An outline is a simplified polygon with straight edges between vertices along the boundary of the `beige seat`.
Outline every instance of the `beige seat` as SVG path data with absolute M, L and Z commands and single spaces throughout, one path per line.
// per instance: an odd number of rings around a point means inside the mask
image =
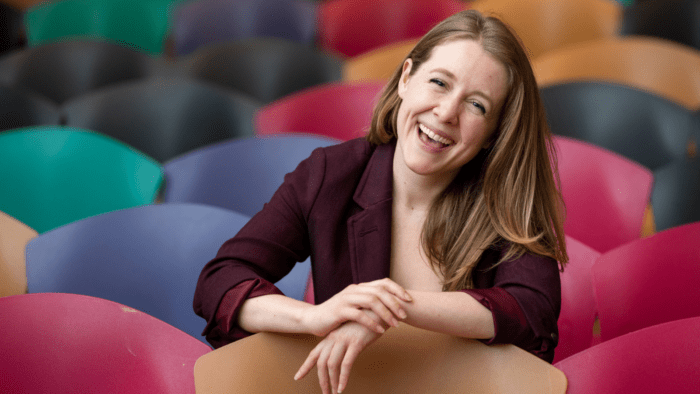
M 584 43 L 548 53 L 535 59 L 533 63 L 533 70 L 540 87 L 573 81 L 596 80 L 622 84 L 652 92 L 693 110 L 700 108 L 700 51 L 671 41 L 648 37 L 635 37 L 631 37 L 603 39 Z
M 418 41 L 418 39 L 412 39 L 387 45 L 354 57 L 347 60 L 344 65 L 343 70 L 343 80 L 348 81 L 379 80 L 384 81 L 388 81 L 393 73 L 402 63 L 405 58 Z
M 0 297 L 12 295 L 23 294 L 27 292 L 27 284 L 25 254 L 25 247 L 30 240 L 37 236 L 37 232 L 23 223 L 1 211 L 0 212 Z
M 622 13 L 622 6 L 614 0 L 478 0 L 471 4 L 473 8 L 487 14 L 495 14 L 514 29 L 523 42 L 532 59 L 552 50 L 576 43 L 596 39 L 615 36 L 618 32 Z
M 359 356 L 351 372 L 349 383 L 344 393 L 409 393 L 413 394 L 426 393 L 565 393 L 567 382 L 563 373 L 551 365 L 513 345 L 487 346 L 477 341 L 468 340 L 418 329 L 405 324 L 389 330 Z M 318 341 L 316 337 L 305 335 L 290 335 L 262 333 L 238 341 L 201 356 L 195 365 L 195 384 L 197 393 L 321 393 L 315 369 L 299 381 L 294 381 L 293 376 Z

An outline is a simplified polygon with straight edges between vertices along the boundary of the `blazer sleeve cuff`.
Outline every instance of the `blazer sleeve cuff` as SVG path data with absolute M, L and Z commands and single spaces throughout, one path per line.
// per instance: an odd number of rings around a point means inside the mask
M 479 341 L 488 345 L 508 343 L 517 344 L 525 337 L 532 336 L 532 332 L 525 315 L 514 297 L 505 290 L 498 287 L 483 289 L 467 289 L 462 291 L 470 295 L 492 312 L 494 327 L 494 338 Z

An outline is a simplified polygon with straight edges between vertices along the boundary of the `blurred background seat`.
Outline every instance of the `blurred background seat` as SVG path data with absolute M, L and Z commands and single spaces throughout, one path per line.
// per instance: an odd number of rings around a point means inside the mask
M 159 204 L 120 210 L 80 220 L 42 234 L 28 243 L 26 256 L 28 291 L 32 293 L 56 292 L 82 294 L 112 300 L 147 313 L 203 341 L 201 334 L 207 322 L 193 313 L 192 303 L 197 277 L 206 263 L 215 257 L 218 249 L 226 240 L 234 236 L 249 219 L 246 215 L 216 207 L 193 204 Z
M 700 316 L 666 323 L 650 327 L 624 335 L 581 352 L 555 364 L 556 367 L 564 372 L 568 379 L 567 394 L 606 393 L 612 394 L 669 392 L 681 394 L 689 394 L 697 392 L 697 383 L 700 379 L 700 360 L 697 356 L 697 350 L 700 346 Z
M 700 1 L 696 0 L 645 0 L 634 2 L 624 9 L 621 22 L 620 35 L 641 35 L 657 37 L 674 41 L 700 50 Z
M 23 223 L 1 211 L 0 212 L 0 297 L 11 295 L 23 294 L 27 292 L 25 249 L 27 243 L 32 239 L 37 236 L 37 232 Z
M 253 217 L 271 197 L 284 180 L 284 175 L 294 170 L 298 164 L 309 156 L 314 149 L 335 144 L 340 141 L 318 136 L 285 134 L 281 135 L 233 140 L 212 145 L 183 155 L 164 164 L 166 185 L 162 200 L 167 203 L 184 202 L 207 204 L 237 211 Z M 303 299 L 310 273 L 310 260 L 296 265 L 290 273 L 276 284 L 286 295 L 299 300 Z
M 609 38 L 585 42 L 549 52 L 535 59 L 531 64 L 540 88 L 575 81 L 596 81 L 616 83 L 648 91 L 684 106 L 691 110 L 700 108 L 700 51 L 674 42 L 651 37 L 630 36 L 626 37 Z
M 391 43 L 408 39 L 419 38 L 429 31 L 433 26 L 447 17 L 457 12 L 468 8 L 468 3 L 457 0 L 386 0 L 382 1 L 366 0 L 330 0 L 319 3 L 318 44 L 321 48 L 338 53 L 346 57 L 353 57 L 370 50 Z
M 176 9 L 173 16 L 172 38 L 176 56 L 187 55 L 201 46 L 220 41 L 232 41 L 244 38 L 266 36 L 284 38 L 313 46 L 316 38 L 316 5 L 308 0 L 201 0 L 181 3 Z
M 121 84 L 83 95 L 66 103 L 63 107 L 67 125 L 101 132 L 142 151 L 162 163 L 178 155 L 208 144 L 234 137 L 253 136 L 253 116 L 262 104 L 242 94 L 226 90 L 211 84 L 187 78 L 156 77 Z
M 23 35 L 22 16 L 21 11 L 13 6 L 0 2 L 0 24 L 0 56 L 6 52 L 21 48 L 27 43 Z
M 42 45 L 13 52 L 0 59 L 0 83 L 33 91 L 59 104 L 96 89 L 120 82 L 147 77 L 154 74 L 167 73 L 168 68 L 163 59 L 149 56 L 115 44 L 97 41 L 70 40 Z
M 700 304 L 696 303 L 700 296 L 700 287 L 696 286 L 700 278 L 700 221 L 662 231 L 650 237 L 631 242 L 601 255 L 593 266 L 593 278 L 600 322 L 601 340 L 606 341 L 627 333 L 657 324 L 700 315 Z
M 650 201 L 652 187 L 654 178 L 652 172 L 647 168 L 612 151 L 575 139 L 555 136 L 559 174 L 566 213 L 564 228 L 566 234 L 571 236 L 600 252 L 604 252 L 641 237 L 644 220 L 645 210 Z
M 277 100 L 261 108 L 255 116 L 256 134 L 261 135 L 274 134 L 282 132 L 292 132 L 307 133 L 334 138 L 344 141 L 365 136 L 371 123 L 373 109 L 385 84 L 379 81 L 366 81 L 354 83 L 333 83 L 316 86 L 290 95 Z
M 108 211 L 152 203 L 156 197 L 162 178 L 160 165 L 151 158 L 120 142 L 103 135 L 85 130 L 58 126 L 44 126 L 0 132 L 0 182 L 3 186 L 0 192 L 0 209 L 41 233 L 73 221 Z
M 32 92 L 26 91 L 20 88 L 4 86 L 0 86 L 0 131 L 37 125 L 58 125 L 61 120 L 61 115 L 58 105 L 43 97 Z
M 308 87 L 341 79 L 342 62 L 340 58 L 305 44 L 285 39 L 269 37 L 259 37 L 228 42 L 216 43 L 203 47 L 178 61 L 178 68 L 188 76 L 203 80 L 247 94 L 263 102 L 268 103 L 291 93 Z
M 559 341 L 555 350 L 554 363 L 555 363 L 592 346 L 600 340 L 594 336 L 594 325 L 597 313 L 592 278 L 592 268 L 600 253 L 577 240 L 567 235 L 566 240 L 567 251 L 569 258 L 569 263 L 560 275 L 562 299 L 561 311 L 558 322 L 559 332 Z
M 547 86 L 540 90 L 550 128 L 554 134 L 576 138 L 616 152 L 641 164 L 649 169 L 654 170 L 672 162 L 687 157 L 688 148 L 698 127 L 693 112 L 680 105 L 648 92 L 618 84 L 599 82 L 574 82 Z
M 555 0 L 477 0 L 472 3 L 472 8 L 487 14 L 495 14 L 515 30 L 526 48 L 531 60 L 550 51 L 573 44 L 606 37 L 613 37 L 617 35 L 622 11 L 622 5 L 614 0 L 569 0 L 565 1 Z
M 655 225 L 658 230 L 663 230 L 690 223 L 700 221 L 700 159 L 678 160 L 657 169 L 654 173 L 655 182 L 651 198 L 653 208 Z
M 374 49 L 346 60 L 343 69 L 343 81 L 356 81 L 375 80 L 387 82 L 398 67 L 402 66 L 404 60 L 418 41 L 416 38 L 402 41 L 385 45 Z
M 197 359 L 211 350 L 208 346 L 177 329 L 140 311 L 111 301 L 81 295 L 47 293 L 43 294 L 26 294 L 0 298 L 0 311 L 4 324 L 0 325 L 0 346 L 3 356 L 0 360 L 3 377 L 0 381 L 0 391 L 8 393 L 13 392 L 42 393 L 50 392 L 119 393 L 194 393 L 194 365 Z
M 32 46 L 68 39 L 85 38 L 104 40 L 147 53 L 158 55 L 163 53 L 166 36 L 170 28 L 171 15 L 173 8 L 184 0 L 60 0 L 40 3 L 26 10 L 25 22 L 28 44 Z

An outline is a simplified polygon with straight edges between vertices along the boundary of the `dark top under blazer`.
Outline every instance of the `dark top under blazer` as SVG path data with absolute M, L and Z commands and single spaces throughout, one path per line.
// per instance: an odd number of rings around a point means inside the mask
M 235 237 L 223 244 L 216 257 L 204 267 L 197 284 L 194 301 L 194 311 L 208 321 L 204 334 L 211 343 L 219 346 L 241 337 L 245 332 L 235 324 L 229 333 L 217 326 L 217 308 L 227 292 L 250 291 L 251 286 L 236 286 L 251 280 L 276 282 L 290 272 L 295 264 L 311 256 L 315 303 L 322 303 L 349 285 L 389 277 L 390 267 L 393 159 L 396 142 L 375 147 L 361 138 L 337 145 L 317 149 L 292 172 L 286 175 L 284 183 L 276 192 L 269 203 L 245 225 Z M 486 251 L 473 272 L 474 289 L 464 290 L 493 312 L 496 336 L 485 343 L 511 343 L 551 362 L 558 337 L 557 325 L 561 296 L 559 272 L 557 262 L 550 258 L 528 254 L 490 269 L 499 259 L 501 250 L 491 249 Z M 234 316 L 248 295 L 238 294 L 239 302 L 232 307 Z

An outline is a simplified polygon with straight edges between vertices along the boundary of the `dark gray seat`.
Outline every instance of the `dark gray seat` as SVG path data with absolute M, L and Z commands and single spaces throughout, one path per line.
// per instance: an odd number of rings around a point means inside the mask
M 635 1 L 624 9 L 620 31 L 620 35 L 639 35 L 652 36 L 670 40 L 690 46 L 700 50 L 700 0 L 644 0 L 642 1 Z
M 61 119 L 59 107 L 54 103 L 49 100 L 20 88 L 4 86 L 0 86 L 0 131 L 31 126 L 38 125 L 58 125 Z
M 700 159 L 679 160 L 658 169 L 654 172 L 655 183 L 652 192 L 651 198 L 656 228 L 659 231 L 685 224 L 700 221 Z

